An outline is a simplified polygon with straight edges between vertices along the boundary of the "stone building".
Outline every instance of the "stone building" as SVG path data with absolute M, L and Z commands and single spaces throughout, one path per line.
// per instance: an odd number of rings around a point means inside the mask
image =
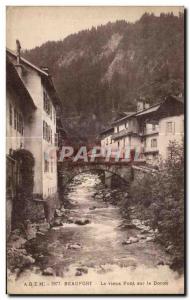
M 39 68 L 25 59 L 20 54 L 20 44 L 17 40 L 17 54 L 10 50 L 6 50 L 7 68 L 7 106 L 6 104 L 7 116 L 6 133 L 7 139 L 6 148 L 7 160 L 12 163 L 12 169 L 14 169 L 14 163 L 11 155 L 18 149 L 27 149 L 33 156 L 35 161 L 34 168 L 34 176 L 33 201 L 43 201 L 46 207 L 46 211 L 50 212 L 49 206 L 53 206 L 57 196 L 57 157 L 56 153 L 57 147 L 56 116 L 56 111 L 61 105 L 60 100 L 55 90 L 51 76 L 46 68 Z M 8 193 L 9 213 L 11 216 L 11 202 L 14 197 L 14 188 L 12 192 Z M 15 181 L 14 185 L 16 185 L 18 180 L 13 171 L 9 176 L 10 186 L 12 185 L 11 181 Z M 53 217 L 48 212 L 48 218 Z

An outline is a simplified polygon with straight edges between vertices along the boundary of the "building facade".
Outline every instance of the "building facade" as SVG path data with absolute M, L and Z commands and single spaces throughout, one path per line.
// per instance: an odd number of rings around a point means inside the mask
M 112 141 L 109 147 L 111 147 L 112 151 L 118 151 L 120 158 L 125 158 L 137 160 L 144 160 L 149 164 L 154 165 L 158 164 L 159 159 L 165 160 L 168 155 L 168 148 L 171 141 L 176 141 L 180 144 L 182 142 L 184 133 L 184 119 L 183 104 L 181 100 L 173 96 L 168 96 L 164 101 L 150 107 L 147 102 L 139 101 L 137 104 L 137 111 L 132 113 L 125 113 L 125 116 L 113 122 L 113 133 L 112 135 L 108 129 L 109 136 L 101 136 L 101 145 L 105 145 L 105 141 Z
M 56 120 L 56 110 L 61 104 L 54 87 L 52 79 L 47 69 L 41 69 L 20 56 L 20 48 L 17 44 L 17 54 L 9 50 L 6 51 L 7 63 L 7 103 L 6 107 L 7 113 L 6 135 L 7 135 L 6 151 L 7 157 L 10 161 L 13 152 L 20 149 L 25 149 L 31 152 L 35 160 L 34 169 L 34 180 L 33 197 L 34 201 L 54 201 L 56 197 L 57 191 L 57 143 Z

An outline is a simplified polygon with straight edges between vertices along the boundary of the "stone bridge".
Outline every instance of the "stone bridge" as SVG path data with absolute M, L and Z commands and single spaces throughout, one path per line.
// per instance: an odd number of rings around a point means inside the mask
M 145 161 L 133 161 L 121 162 L 123 161 L 115 162 L 116 161 L 110 162 L 101 161 L 87 162 L 75 162 L 68 160 L 62 162 L 58 162 L 58 178 L 59 188 L 64 189 L 69 182 L 71 182 L 73 178 L 81 173 L 92 171 L 103 171 L 105 175 L 105 182 L 108 186 L 110 181 L 113 174 L 119 177 L 128 184 L 134 179 L 134 174 L 139 174 L 139 173 L 143 174 L 151 171 L 144 166 L 146 165 Z

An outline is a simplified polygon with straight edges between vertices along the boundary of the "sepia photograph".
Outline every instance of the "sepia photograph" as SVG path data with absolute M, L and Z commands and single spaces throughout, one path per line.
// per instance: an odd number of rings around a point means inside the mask
M 181 6 L 6 6 L 6 176 L 6 293 L 10 295 L 185 295 L 185 182 L 184 178 L 185 122 L 185 72 L 184 68 L 185 52 L 185 8 Z

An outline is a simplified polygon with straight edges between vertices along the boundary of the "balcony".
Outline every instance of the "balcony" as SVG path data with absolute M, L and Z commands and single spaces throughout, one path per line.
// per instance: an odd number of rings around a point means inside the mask
M 128 135 L 140 136 L 139 135 L 139 134 L 135 132 L 134 132 L 131 130 L 124 129 L 118 132 L 113 134 L 111 138 L 114 140 L 116 140 Z

